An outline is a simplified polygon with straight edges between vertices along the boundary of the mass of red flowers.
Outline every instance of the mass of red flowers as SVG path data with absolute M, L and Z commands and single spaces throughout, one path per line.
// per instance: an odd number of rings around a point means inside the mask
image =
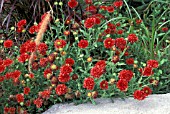
M 149 44 L 149 38 L 144 43 L 143 29 L 145 22 L 138 18 L 131 17 L 132 19 L 122 16 L 121 9 L 126 9 L 127 4 L 124 5 L 124 0 L 104 1 L 100 2 L 93 0 L 83 0 L 81 3 L 80 0 L 69 0 L 66 2 L 57 2 L 53 5 L 50 5 L 53 1 L 45 0 L 51 8 L 50 11 L 34 19 L 34 24 L 31 21 L 28 25 L 26 19 L 19 20 L 13 30 L 17 39 L 12 39 L 11 36 L 0 41 L 2 49 L 0 49 L 0 86 L 2 83 L 3 89 L 3 96 L 5 103 L 2 103 L 4 114 L 13 114 L 17 113 L 21 114 L 34 113 L 34 112 L 38 113 L 55 103 L 71 101 L 82 102 L 90 100 L 94 103 L 93 99 L 100 97 L 105 97 L 117 95 L 133 96 L 137 100 L 143 100 L 156 91 L 152 88 L 156 87 L 159 89 L 161 84 L 159 75 L 163 75 L 164 71 L 160 70 L 163 66 L 161 60 L 160 53 L 157 53 L 153 46 L 149 45 L 149 49 L 144 52 L 140 46 L 147 45 Z M 161 33 L 161 38 L 164 34 L 168 35 L 168 27 L 162 25 L 154 29 L 160 28 L 159 32 L 167 32 L 167 33 Z M 47 22 L 46 21 L 47 26 L 43 27 L 44 23 L 43 22 L 48 14 L 51 15 Z M 153 53 L 153 57 L 150 58 L 151 52 L 146 52 L 152 48 L 155 53 Z M 35 21 L 38 21 L 39 17 L 41 19 L 37 25 Z M 39 35 L 43 38 L 37 41 Z M 54 6 L 57 13 L 55 14 L 53 10 Z M 167 41 L 162 44 L 164 45 L 168 45 Z M 149 54 L 146 56 L 141 54 L 145 53 Z M 62 12 L 65 12 L 59 16 L 58 14 Z M 61 11 L 66 8 L 66 11 Z

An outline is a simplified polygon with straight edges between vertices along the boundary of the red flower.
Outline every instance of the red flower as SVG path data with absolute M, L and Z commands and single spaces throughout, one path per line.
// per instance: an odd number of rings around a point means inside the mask
M 65 64 L 69 64 L 71 66 L 75 65 L 74 64 L 74 60 L 72 58 L 68 58 L 65 60 Z
M 21 20 L 17 23 L 17 27 L 24 27 L 22 26 L 26 25 L 26 20 L 24 19 L 22 20 Z
M 25 87 L 24 90 L 24 94 L 27 95 L 29 94 L 30 90 L 30 88 L 29 87 Z
M 53 63 L 54 62 L 57 55 L 53 53 L 51 54 L 47 57 L 47 58 L 49 62 Z
M 134 34 L 129 34 L 128 37 L 128 41 L 131 43 L 137 42 L 138 41 L 138 37 Z
M 116 22 L 116 26 L 119 27 L 121 25 L 119 21 L 117 24 Z
M 154 60 L 148 60 L 147 63 L 147 67 L 156 68 L 158 68 L 158 61 Z
M 32 73 L 30 73 L 29 76 L 29 78 L 34 78 L 34 74 Z
M 11 114 L 15 114 L 16 108 L 14 107 L 10 107 L 9 109 L 9 113 Z
M 88 45 L 88 41 L 86 40 L 80 40 L 79 44 L 78 42 L 78 47 L 81 48 L 86 48 Z
M 13 73 L 12 71 L 12 78 L 19 78 L 21 74 L 21 71 L 17 70 L 16 69 Z
M 7 59 L 3 61 L 3 64 L 6 66 L 10 66 L 13 62 L 13 60 L 9 59 Z
M 165 32 L 169 31 L 168 30 L 168 27 L 162 27 L 162 31 Z
M 126 40 L 123 38 L 117 38 L 115 41 L 115 43 L 116 47 L 117 47 L 122 50 L 124 50 L 126 46 Z
M 51 91 L 49 90 L 45 90 L 41 92 L 41 97 L 45 99 L 49 99 L 50 97 Z
M 61 48 L 65 47 L 66 43 L 66 41 L 62 39 L 58 39 L 54 42 L 55 48 Z
M 106 65 L 106 61 L 105 60 L 101 60 L 99 61 L 94 65 L 97 66 L 102 67 L 104 69 Z
M 123 30 L 119 30 L 118 29 L 117 34 L 121 34 L 119 35 L 123 34 Z
M 85 0 L 86 4 L 92 4 L 93 1 L 91 0 Z
M 61 73 L 66 74 L 70 74 L 73 70 L 71 66 L 67 65 L 63 65 L 62 67 L 61 65 L 60 72 Z
M 147 86 L 146 86 L 141 90 L 144 92 L 145 96 L 147 96 L 151 94 L 152 92 L 152 90 Z
M 31 34 L 35 34 L 33 33 L 38 32 L 38 26 L 36 25 L 34 25 L 30 27 L 29 32 Z
M 51 76 L 52 74 L 52 70 L 50 68 L 46 68 L 48 69 L 44 70 L 44 78 L 50 78 L 47 76 Z
M 113 33 L 116 29 L 116 26 L 114 25 L 115 24 L 109 23 L 107 24 L 108 28 L 110 28 Z
M 101 67 L 97 65 L 98 66 L 94 66 L 90 71 L 91 76 L 93 76 L 95 78 L 100 78 L 100 77 L 104 72 L 104 71 L 103 67 Z
M 145 76 L 150 76 L 154 73 L 153 72 L 151 67 L 145 67 L 142 73 L 144 77 Z
M 46 58 L 41 58 L 39 62 L 39 64 L 41 67 L 45 67 L 47 65 L 48 59 Z
M 133 58 L 130 58 L 126 59 L 126 64 L 129 65 L 133 65 L 134 63 L 134 59 Z
M 71 9 L 72 8 L 77 7 L 78 3 L 76 0 L 69 0 L 68 5 Z
M 105 29 L 104 31 L 106 34 L 110 34 L 111 33 L 111 29 L 109 28 Z
M 67 86 L 64 84 L 61 84 L 57 85 L 57 87 L 55 89 L 57 95 L 64 95 L 67 91 Z
M 3 82 L 5 78 L 4 76 L 0 76 L 0 82 Z
M 121 90 L 122 91 L 127 91 L 128 86 L 128 82 L 126 80 L 120 79 L 117 83 L 117 88 Z
M 34 70 L 38 70 L 39 66 L 37 62 L 33 62 L 32 65 L 32 69 Z
M 100 22 L 100 18 L 96 17 L 95 18 L 95 24 L 100 24 L 101 20 Z
M 110 49 L 108 48 L 112 48 L 114 46 L 115 42 L 112 38 L 108 38 L 104 40 L 104 47 Z
M 119 57 L 120 56 L 116 55 L 112 57 L 112 61 L 115 65 L 119 60 Z
M 65 83 L 69 81 L 70 79 L 70 75 L 67 73 L 60 73 L 58 77 L 58 80 L 63 83 Z
M 120 1 L 116 1 L 112 4 L 117 8 L 118 8 L 122 6 L 123 5 L 123 1 L 119 0 Z
M 11 72 L 7 72 L 5 75 L 5 79 L 7 79 L 7 80 L 11 78 L 12 78 L 13 73 Z
M 28 99 L 25 103 L 25 106 L 29 107 L 31 103 L 30 99 L 29 101 Z
M 18 61 L 22 63 L 29 59 L 30 57 L 31 56 L 26 53 L 22 53 L 18 58 Z
M 114 7 L 112 6 L 107 6 L 107 10 L 109 13 L 113 13 L 114 11 Z
M 136 22 L 136 24 L 141 24 L 142 20 L 141 19 L 137 19 Z
M 16 31 L 17 33 L 21 33 L 24 29 L 23 27 L 18 27 Z
M 0 73 L 2 73 L 6 68 L 4 65 L 0 65 Z
M 106 80 L 102 80 L 104 81 L 100 82 L 100 88 L 103 90 L 107 90 L 108 88 L 108 82 Z
M 72 80 L 77 80 L 79 78 L 77 74 L 73 74 L 72 76 Z
M 100 8 L 102 10 L 107 10 L 107 6 L 105 6 L 101 5 Z
M 36 106 L 38 108 L 40 108 L 42 106 L 43 100 L 39 98 L 35 99 L 33 102 Z
M 84 23 L 84 26 L 87 28 L 92 28 L 96 23 L 96 19 L 92 17 L 93 18 L 87 18 Z
M 141 100 L 145 99 L 145 95 L 143 91 L 139 90 L 136 90 L 133 95 L 134 95 L 134 99 Z
M 36 43 L 34 41 L 30 40 L 27 41 L 23 44 L 21 45 L 20 50 L 21 55 L 23 53 L 30 52 L 34 52 L 36 48 Z
M 21 94 L 17 94 L 16 97 L 18 103 L 23 102 L 24 102 L 24 96 Z
M 39 54 L 45 55 L 48 48 L 48 46 L 44 43 L 40 43 L 38 46 L 38 51 L 41 53 Z
M 96 6 L 92 5 L 88 6 L 87 6 L 85 10 L 88 12 L 92 12 L 90 13 L 94 14 L 98 11 L 97 10 Z
M 5 41 L 4 42 L 4 46 L 5 48 L 9 48 L 12 47 L 13 43 L 13 41 L 11 40 L 7 40 Z
M 95 83 L 93 78 L 89 77 L 84 79 L 83 87 L 89 90 L 93 90 L 94 86 Z
M 4 113 L 8 113 L 9 112 L 10 108 L 6 107 L 4 107 Z
M 133 72 L 130 70 L 121 70 L 119 74 L 119 78 L 127 81 L 128 83 L 130 81 L 133 76 Z

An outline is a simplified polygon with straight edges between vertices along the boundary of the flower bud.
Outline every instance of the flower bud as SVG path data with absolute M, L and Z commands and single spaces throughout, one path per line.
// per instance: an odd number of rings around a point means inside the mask
M 75 92 L 75 94 L 76 98 L 80 98 L 81 94 L 78 90 Z
M 87 62 L 91 62 L 92 61 L 92 57 L 88 57 L 87 60 Z
M 63 4 L 63 2 L 59 2 L 59 5 L 62 6 Z
M 111 78 L 109 82 L 112 86 L 114 84 L 116 80 L 113 78 Z
M 88 97 L 92 97 L 92 92 L 88 92 L 87 95 Z
M 137 64 L 133 64 L 133 67 L 136 68 L 139 66 Z

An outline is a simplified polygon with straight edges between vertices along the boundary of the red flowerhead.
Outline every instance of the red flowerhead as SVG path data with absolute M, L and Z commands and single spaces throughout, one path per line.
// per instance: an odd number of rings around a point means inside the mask
M 66 41 L 62 39 L 58 39 L 54 42 L 55 48 L 64 48 L 66 44 Z
M 127 81 L 128 83 L 130 81 L 133 76 L 133 72 L 130 70 L 121 70 L 119 73 L 119 78 Z
M 57 87 L 55 89 L 57 95 L 64 95 L 67 91 L 67 86 L 64 84 L 61 84 L 57 85 Z
M 110 49 L 108 48 L 112 48 L 114 46 L 115 42 L 116 41 L 111 38 L 108 38 L 104 40 L 104 47 Z
M 158 61 L 154 60 L 148 60 L 147 62 L 147 66 L 153 68 L 158 68 Z
M 108 88 L 108 82 L 106 80 L 102 80 L 104 81 L 100 82 L 100 88 L 103 90 L 107 90 Z
M 134 97 L 134 99 L 140 100 L 144 100 L 146 96 L 145 96 L 144 92 L 140 90 L 136 90 L 133 95 Z
M 68 2 L 68 6 L 71 8 L 73 8 L 77 7 L 78 3 L 76 0 L 69 0 Z
M 146 86 L 141 90 L 144 92 L 145 96 L 147 96 L 151 94 L 152 92 L 152 90 L 147 86 Z
M 7 40 L 5 41 L 4 42 L 4 46 L 5 48 L 9 48 L 12 47 L 13 43 L 13 41 L 11 40 Z
M 24 102 L 24 95 L 20 94 L 17 94 L 16 97 L 18 103 L 23 102 Z
M 131 43 L 137 42 L 138 41 L 138 37 L 134 34 L 129 34 L 128 37 L 128 41 Z
M 116 85 L 119 90 L 120 88 L 120 91 L 127 91 L 128 86 L 128 82 L 125 80 L 120 79 L 117 83 L 117 85 Z
M 88 41 L 86 40 L 80 40 L 79 44 L 78 42 L 78 47 L 81 48 L 86 48 L 88 45 Z
M 123 1 L 122 0 L 118 0 L 114 2 L 113 5 L 117 8 L 121 7 L 123 5 Z
M 84 79 L 83 87 L 89 90 L 93 90 L 94 86 L 95 83 L 93 78 L 89 77 Z

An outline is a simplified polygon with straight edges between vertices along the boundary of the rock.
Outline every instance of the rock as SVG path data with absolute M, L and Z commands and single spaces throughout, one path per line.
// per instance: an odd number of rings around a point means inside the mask
M 97 105 L 94 105 L 90 103 L 82 104 L 76 106 L 72 103 L 68 104 L 67 103 L 63 104 L 57 104 L 53 106 L 48 110 L 43 113 L 44 114 L 170 114 L 170 93 L 166 94 L 161 94 L 151 95 L 144 100 L 143 101 L 139 101 L 132 98 L 128 98 L 124 100 L 117 98 L 114 101 L 114 103 L 112 103 L 111 99 L 107 98 L 100 98 L 94 100 L 97 102 Z

